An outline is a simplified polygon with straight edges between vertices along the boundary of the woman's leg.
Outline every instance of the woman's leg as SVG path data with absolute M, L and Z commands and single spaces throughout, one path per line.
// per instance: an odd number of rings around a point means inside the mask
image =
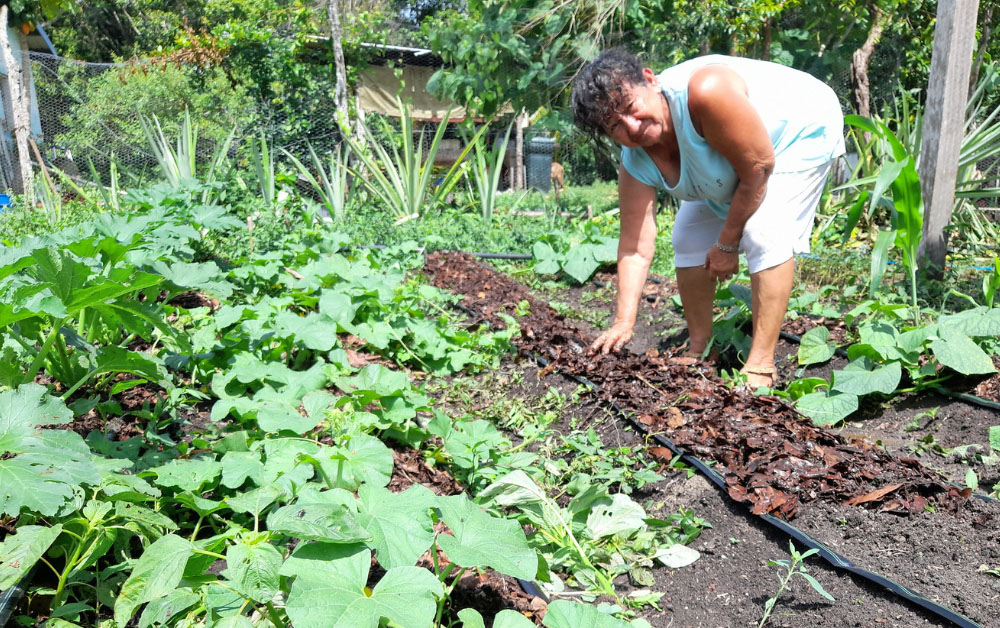
M 715 214 L 706 203 L 698 201 L 683 201 L 680 205 L 674 221 L 672 236 L 677 283 L 689 332 L 689 351 L 699 356 L 704 352 L 712 336 L 714 299 L 716 286 L 704 266 L 707 253 L 717 240 L 725 221 Z
M 676 273 L 678 288 L 689 333 L 689 350 L 700 356 L 705 350 L 712 335 L 713 327 L 713 311 L 715 291 L 715 282 L 710 278 L 708 270 L 701 266 L 676 268 Z
M 774 368 L 774 354 L 794 281 L 794 259 L 789 259 L 782 264 L 751 274 L 752 308 L 752 343 L 747 360 L 742 371 L 747 377 L 747 382 L 752 390 L 760 386 L 772 386 L 773 379 L 767 372 Z
M 774 354 L 794 281 L 794 254 L 807 252 L 817 207 L 832 161 L 811 170 L 774 175 L 770 178 L 766 196 L 760 207 L 747 222 L 740 246 L 746 253 L 751 279 L 753 321 L 753 334 L 750 352 L 742 370 L 751 388 L 773 385 Z

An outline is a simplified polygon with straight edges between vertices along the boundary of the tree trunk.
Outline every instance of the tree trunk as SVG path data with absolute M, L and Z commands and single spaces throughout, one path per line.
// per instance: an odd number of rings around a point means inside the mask
M 21 190 L 30 206 L 34 205 L 34 198 L 33 181 L 28 142 L 30 131 L 30 116 L 28 112 L 27 101 L 28 97 L 22 86 L 20 63 L 13 55 L 8 35 L 8 9 L 5 3 L 0 9 L 0 46 L 8 72 L 7 81 L 11 96 L 11 103 L 14 125 L 13 129 L 17 145 L 20 168 L 20 176 Z
M 981 22 L 982 28 L 981 35 L 975 57 L 972 63 L 968 91 L 968 95 L 970 98 L 976 89 L 979 77 L 979 73 L 992 35 L 992 23 L 994 7 L 992 4 L 987 7 Z
M 866 40 L 862 47 L 853 53 L 850 69 L 850 73 L 854 89 L 855 102 L 858 115 L 870 118 L 870 86 L 868 74 L 868 65 L 875 48 L 883 33 L 886 17 L 880 6 L 874 5 L 870 28 Z
M 964 131 L 967 89 L 971 66 L 978 4 L 978 0 L 939 0 L 938 4 L 920 154 L 919 174 L 924 205 L 923 236 L 918 254 L 920 266 L 928 271 L 928 276 L 939 279 L 943 276 L 947 250 L 946 230 L 953 212 L 959 158 Z
M 344 117 L 343 121 L 349 125 L 346 70 L 342 44 L 342 30 L 339 15 L 338 0 L 327 0 L 327 12 L 330 25 L 330 35 L 333 48 L 336 74 L 336 85 L 334 95 L 334 101 L 338 114 Z
M 764 21 L 761 39 L 762 49 L 760 59 L 767 61 L 770 61 L 770 51 L 772 39 L 772 28 L 773 20 L 769 18 Z

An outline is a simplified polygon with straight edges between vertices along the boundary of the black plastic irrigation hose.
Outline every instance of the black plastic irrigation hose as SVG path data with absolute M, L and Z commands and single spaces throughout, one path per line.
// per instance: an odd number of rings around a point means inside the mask
M 34 571 L 33 566 L 26 575 L 14 585 L 8 589 L 0 592 L 0 628 L 4 627 L 11 616 L 15 608 L 25 593 L 31 577 Z
M 770 515 L 760 515 L 762 519 L 807 547 L 813 549 L 833 567 L 847 571 L 878 585 L 894 593 L 961 628 L 984 628 L 961 614 L 926 598 L 906 587 L 882 575 L 859 566 L 848 559 L 831 550 L 815 539 L 786 521 Z M 610 406 L 631 425 L 645 435 L 651 436 L 660 444 L 670 449 L 673 453 L 708 477 L 719 488 L 726 498 L 730 499 L 724 478 L 706 463 L 688 453 L 661 434 L 650 434 L 648 429 L 636 420 L 615 402 L 610 402 Z M 559 370 L 561 374 L 596 391 L 600 390 L 599 386 L 586 378 Z M 544 358 L 535 355 L 535 360 L 544 368 L 550 363 Z

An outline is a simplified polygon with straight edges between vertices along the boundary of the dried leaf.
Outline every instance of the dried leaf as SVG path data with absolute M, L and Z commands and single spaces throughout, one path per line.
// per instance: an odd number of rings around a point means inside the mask
M 892 484 L 871 492 L 864 495 L 852 498 L 844 502 L 846 505 L 855 506 L 860 504 L 879 500 L 892 492 L 901 488 L 904 484 Z

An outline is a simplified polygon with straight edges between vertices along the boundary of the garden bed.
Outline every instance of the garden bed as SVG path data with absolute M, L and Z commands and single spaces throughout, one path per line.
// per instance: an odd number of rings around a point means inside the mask
M 867 483 L 851 473 L 846 475 L 853 481 L 846 492 L 829 491 L 829 475 L 819 483 L 825 487 L 787 490 L 781 481 L 759 477 L 747 484 L 745 473 L 732 466 L 737 457 L 720 455 L 726 448 L 709 446 L 705 434 L 726 440 L 726 430 L 743 430 L 749 422 L 771 425 L 771 417 L 788 415 L 781 423 L 803 429 L 809 421 L 791 418 L 796 414 L 779 403 L 724 388 L 705 368 L 692 369 L 682 361 L 652 354 L 597 359 L 582 355 L 587 339 L 579 336 L 556 315 L 546 315 L 544 305 L 532 303 L 530 314 L 522 320 L 522 347 L 554 360 L 556 366 L 583 374 L 607 387 L 609 382 L 629 380 L 628 394 L 602 393 L 625 407 L 638 394 L 643 408 L 668 407 L 681 410 L 674 428 L 653 418 L 649 423 L 697 450 L 699 456 L 716 459 L 725 470 L 730 496 L 751 500 L 757 512 L 777 512 L 809 526 L 809 534 L 859 564 L 879 572 L 987 626 L 992 619 L 988 609 L 997 607 L 997 577 L 987 571 L 997 562 L 990 552 L 997 542 L 996 523 L 1000 510 L 995 502 L 969 501 L 969 492 L 950 485 L 910 456 L 890 456 L 872 439 L 846 438 L 831 432 L 809 432 L 783 441 L 797 447 L 828 438 L 840 455 L 850 453 L 880 465 Z M 488 316 L 526 298 L 523 289 L 469 260 L 463 262 L 453 257 L 445 264 L 430 259 L 429 270 L 447 269 L 434 280 L 470 296 L 465 305 Z M 923 618 L 924 623 L 877 610 L 864 622 L 843 624 L 842 601 L 837 611 L 819 614 L 837 615 L 836 623 L 809 620 L 809 625 L 934 625 L 933 619 Z M 903 537 L 903 545 L 917 541 L 905 553 L 883 541 L 900 537 L 900 522 L 907 522 L 908 529 L 927 531 Z M 912 572 L 913 561 L 933 563 L 933 569 L 950 575 L 934 579 Z M 843 530 L 855 519 L 864 523 L 862 531 L 845 542 Z M 751 588 L 761 581 L 758 568 L 742 574 Z M 698 574 L 696 567 L 673 572 L 671 582 Z M 709 608 L 699 621 L 681 625 L 714 625 Z M 741 587 L 720 588 L 719 597 L 732 596 Z M 759 597 L 763 599 L 773 591 L 773 583 L 764 583 Z M 731 559 L 742 551 L 739 542 L 724 554 Z M 653 381 L 656 374 L 645 370 L 653 362 L 662 375 Z M 743 560 L 735 559 L 729 566 L 742 571 Z M 467 284 L 461 283 L 462 268 L 470 270 Z M 686 426 L 699 427 L 698 431 L 685 435 Z M 736 614 L 746 624 L 751 613 Z M 776 433 L 768 428 L 765 438 L 774 439 Z M 781 492 L 796 498 L 783 501 Z M 674 396 L 664 395 L 668 384 Z M 751 418 L 746 410 L 759 409 Z M 734 625 L 720 620 L 717 625 Z

